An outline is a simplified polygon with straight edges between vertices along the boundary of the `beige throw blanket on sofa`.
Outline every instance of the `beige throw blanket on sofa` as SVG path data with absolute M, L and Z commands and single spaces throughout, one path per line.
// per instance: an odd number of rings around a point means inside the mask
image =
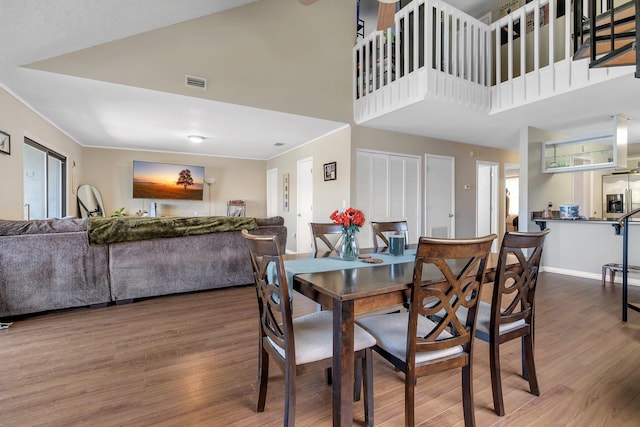
M 244 229 L 251 230 L 258 228 L 256 220 L 252 217 L 237 217 L 214 216 L 210 217 L 113 217 L 109 218 L 97 217 L 90 217 L 87 224 L 88 241 L 90 245 L 100 245 L 123 242 L 159 238 L 178 237 L 228 231 L 236 231 Z

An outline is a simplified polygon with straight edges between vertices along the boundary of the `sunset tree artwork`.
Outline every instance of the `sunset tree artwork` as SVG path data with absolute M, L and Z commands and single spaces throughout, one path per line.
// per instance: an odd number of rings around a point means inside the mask
M 133 198 L 154 199 L 171 199 L 194 200 L 203 200 L 204 174 L 204 167 L 198 166 L 176 165 L 151 162 L 134 161 L 133 176 Z
M 190 186 L 194 185 L 194 181 L 190 170 L 188 169 L 184 169 L 179 172 L 179 176 L 176 185 L 182 185 L 184 186 L 184 190 L 186 191 L 188 186 Z

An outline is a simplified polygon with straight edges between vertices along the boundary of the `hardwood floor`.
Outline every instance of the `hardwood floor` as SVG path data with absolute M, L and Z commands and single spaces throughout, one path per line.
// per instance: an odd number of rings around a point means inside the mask
M 273 365 L 265 413 L 255 413 L 257 376 L 257 310 L 253 287 L 244 287 L 150 299 L 127 305 L 93 309 L 77 309 L 17 319 L 9 329 L 0 331 L 0 426 L 278 426 L 283 423 L 283 374 Z M 541 274 L 537 298 L 536 358 L 542 396 L 536 397 L 528 393 L 528 383 L 519 376 L 520 362 L 519 341 L 502 345 L 502 370 L 506 417 L 499 417 L 493 412 L 488 365 L 488 345 L 478 340 L 474 365 L 475 414 L 478 426 L 506 425 L 511 426 L 640 426 L 640 314 L 630 311 L 628 324 L 620 322 L 620 285 L 602 287 L 599 281 L 545 273 Z M 448 372 L 418 380 L 415 418 L 424 426 L 463 425 L 459 372 Z M 404 426 L 404 393 L 403 376 L 377 355 L 374 363 L 375 425 Z M 331 390 L 320 373 L 311 373 L 298 379 L 297 426 L 331 426 Z M 315 305 L 297 294 L 294 303 L 295 316 L 315 310 Z M 363 425 L 363 404 L 354 402 L 355 425 Z M 630 299 L 640 300 L 640 289 L 631 287 Z

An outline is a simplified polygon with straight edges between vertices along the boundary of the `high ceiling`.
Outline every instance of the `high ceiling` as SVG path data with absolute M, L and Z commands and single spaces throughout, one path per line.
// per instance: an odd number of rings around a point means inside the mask
M 86 146 L 124 148 L 262 159 L 267 159 L 345 127 L 343 123 L 179 95 L 32 69 L 24 66 L 54 57 L 252 3 L 258 0 L 113 0 L 99 2 L 82 0 L 2 0 L 0 19 L 0 39 L 3 45 L 0 60 L 0 85 L 19 98 L 81 145 Z M 189 144 L 186 137 L 193 134 L 205 136 L 209 140 L 222 140 L 225 144 Z
M 272 2 L 276 0 L 106 0 L 102 1 L 70 0 L 0 0 L 2 9 L 0 16 L 0 38 L 3 42 L 0 58 L 0 84 L 83 146 L 122 148 L 261 159 L 268 159 L 348 126 L 343 122 L 258 108 L 249 107 L 166 91 L 161 88 L 152 89 L 82 77 L 68 71 L 61 73 L 46 71 L 33 64 L 118 40 L 235 8 L 241 8 L 257 1 Z M 521 126 L 532 125 L 574 136 L 609 126 L 610 117 L 606 114 L 595 115 L 581 94 L 575 93 L 561 99 L 546 100 L 547 108 L 538 103 L 488 117 L 462 111 L 453 115 L 462 126 L 423 119 L 437 116 L 436 111 L 424 111 L 424 105 L 401 111 L 369 122 L 367 126 L 456 141 L 516 149 L 518 139 L 512 137 Z M 611 85 L 631 83 L 621 80 L 593 91 L 605 111 L 631 115 L 630 142 L 640 142 L 640 104 L 634 101 L 639 98 L 631 92 L 623 99 L 613 99 L 609 96 Z M 482 13 L 493 0 L 449 0 L 451 4 L 470 14 Z M 323 5 L 336 6 L 335 0 L 321 0 L 311 6 L 300 6 L 296 0 L 287 0 L 286 6 L 313 17 Z M 224 144 L 188 144 L 185 136 L 193 134 L 203 135 L 211 142 L 224 140 Z M 372 4 L 376 6 L 377 0 L 362 0 L 362 5 Z M 568 113 L 549 115 L 550 110 Z

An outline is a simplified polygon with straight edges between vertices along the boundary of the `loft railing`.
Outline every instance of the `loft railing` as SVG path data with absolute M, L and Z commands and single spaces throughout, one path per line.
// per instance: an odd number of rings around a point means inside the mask
M 541 68 L 571 58 L 571 19 L 570 14 L 565 12 L 571 10 L 571 0 L 534 0 L 510 14 L 491 24 L 491 29 L 495 45 L 496 82 L 504 82 L 528 72 L 538 73 Z M 519 65 L 517 73 L 513 71 L 515 65 Z
M 358 43 L 354 48 L 355 92 L 356 99 L 364 97 L 420 69 L 432 69 L 483 86 L 489 86 L 491 82 L 491 46 L 489 38 L 489 26 L 441 1 L 433 0 L 415 0 L 395 14 L 395 27 L 389 30 L 371 33 Z
M 585 73 L 578 79 L 571 78 L 572 56 L 575 50 L 572 37 L 572 0 L 535 0 L 488 25 L 439 0 L 415 0 L 396 13 L 394 28 L 385 31 L 372 33 L 359 40 L 354 49 L 354 96 L 356 101 L 364 101 L 368 96 L 383 90 L 404 78 L 426 71 L 438 73 L 455 82 L 464 82 L 491 92 L 491 110 L 496 111 L 538 98 L 569 90 L 577 84 L 587 84 L 591 76 Z M 455 96 L 455 90 L 444 96 Z M 560 71 L 564 73 L 561 78 L 557 76 Z

